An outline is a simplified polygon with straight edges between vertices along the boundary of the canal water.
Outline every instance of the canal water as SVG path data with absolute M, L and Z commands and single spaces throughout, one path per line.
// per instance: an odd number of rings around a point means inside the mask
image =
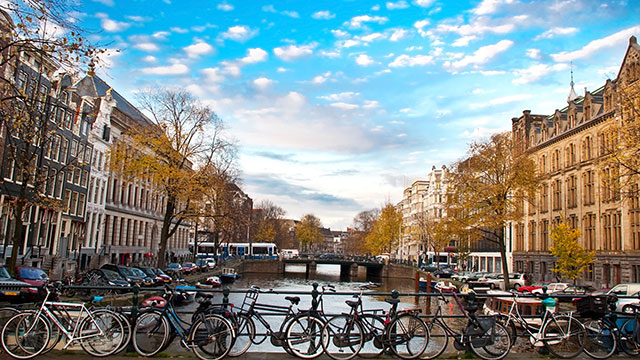
M 288 306 L 289 302 L 285 298 L 286 294 L 280 293 L 287 291 L 298 291 L 311 292 L 313 288 L 313 283 L 319 283 L 318 290 L 321 291 L 322 285 L 332 284 L 337 292 L 359 292 L 362 284 L 373 282 L 381 284 L 368 292 L 390 292 L 395 289 L 401 292 L 415 292 L 414 280 L 394 279 L 367 278 L 364 271 L 360 272 L 357 281 L 344 281 L 340 279 L 340 265 L 317 265 L 316 277 L 309 279 L 305 277 L 305 266 L 288 264 L 284 276 L 277 277 L 272 274 L 245 274 L 229 286 L 231 290 L 238 290 L 247 289 L 253 285 L 260 287 L 261 291 L 270 291 L 266 293 L 261 293 L 256 301 L 261 304 L 269 304 L 283 306 Z M 331 295 L 328 291 L 323 297 L 323 306 L 325 314 L 339 314 L 349 312 L 349 307 L 345 304 L 345 300 L 353 300 L 352 296 L 338 295 Z M 387 312 L 390 307 L 384 300 L 386 296 L 363 296 L 363 307 L 367 310 L 374 309 Z M 402 297 L 397 309 L 418 308 L 424 309 L 424 298 Z M 284 352 L 283 348 L 274 346 L 268 339 L 259 345 L 253 344 L 249 351 L 254 352 Z M 269 316 L 264 318 L 269 322 L 271 329 L 277 332 L 283 319 L 283 316 Z M 300 297 L 300 304 L 295 308 L 308 310 L 311 306 L 312 295 L 294 295 Z M 230 293 L 230 302 L 237 307 L 241 307 L 245 295 L 240 293 Z M 256 320 L 256 333 L 265 333 L 265 328 Z M 363 352 L 375 352 L 370 343 L 363 348 Z M 197 304 L 191 304 L 184 307 L 185 311 L 195 309 Z

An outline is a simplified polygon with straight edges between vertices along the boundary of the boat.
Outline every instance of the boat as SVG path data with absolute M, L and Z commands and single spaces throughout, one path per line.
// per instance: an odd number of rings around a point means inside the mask
M 202 282 L 198 282 L 195 287 L 202 288 L 209 288 L 218 287 L 222 284 L 220 277 L 216 276 L 211 276 L 206 278 L 206 280 Z
M 219 276 L 219 280 L 220 279 L 222 283 L 230 283 L 234 281 L 239 277 L 235 268 L 223 268 L 222 272 Z
M 427 281 L 424 277 L 420 277 L 419 282 L 419 291 L 424 292 L 428 291 L 427 290 Z M 435 281 L 431 281 L 431 289 L 432 291 L 435 289 L 436 283 Z
M 194 301 L 197 293 L 196 291 L 196 286 L 188 285 L 180 285 L 175 288 L 177 294 L 174 298 L 174 303 L 177 305 L 182 305 L 190 303 Z
M 511 308 L 512 304 L 516 301 L 520 313 L 530 325 L 539 326 L 541 322 L 540 317 L 531 318 L 527 316 L 539 315 L 545 310 L 541 300 L 537 298 L 525 297 L 519 297 L 516 299 L 510 292 L 489 290 L 486 294 L 499 295 L 503 295 L 505 296 L 488 297 L 483 306 L 483 312 L 487 315 L 507 315 Z
M 442 281 L 438 281 L 435 285 L 435 289 L 443 293 L 450 293 L 455 292 L 458 290 L 455 284 L 454 285 L 451 281 L 443 280 Z

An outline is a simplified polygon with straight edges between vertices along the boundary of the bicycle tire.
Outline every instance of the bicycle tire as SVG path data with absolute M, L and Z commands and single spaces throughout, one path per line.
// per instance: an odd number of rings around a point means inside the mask
M 516 342 L 518 337 L 517 328 L 515 324 L 515 321 L 513 320 L 508 316 L 501 315 L 498 317 L 498 321 L 502 323 L 507 329 L 508 330 L 511 342 L 511 346 L 514 346 Z
M 511 347 L 511 342 L 508 329 L 502 324 L 500 322 L 496 321 L 491 328 L 480 335 L 474 335 L 467 337 L 470 350 L 479 357 L 485 360 L 498 360 L 504 358 L 509 354 Z
M 429 340 L 426 348 L 421 357 L 421 359 L 429 360 L 434 359 L 440 356 L 446 349 L 448 345 L 448 334 L 445 328 L 436 319 L 432 319 L 429 323 L 426 323 L 427 327 L 429 331 Z
M 620 328 L 620 342 L 619 344 L 624 353 L 630 356 L 636 356 L 640 354 L 640 328 L 639 330 L 640 323 L 635 318 L 631 318 L 626 320 Z
M 384 339 L 385 327 L 384 321 L 379 315 L 365 313 L 360 315 L 359 318 L 360 323 L 363 327 L 364 333 L 364 342 L 359 354 L 360 357 L 367 358 L 377 357 L 385 351 L 385 343 Z
M 325 323 L 321 332 L 321 341 L 324 353 L 334 360 L 349 360 L 357 356 L 362 348 L 364 338 L 363 336 L 364 332 L 361 324 L 352 315 L 338 315 L 331 318 Z
M 291 319 L 287 326 L 286 335 L 286 343 L 289 349 L 294 356 L 305 359 L 312 359 L 320 356 L 323 352 L 323 348 L 321 342 L 321 332 L 325 322 L 318 317 L 310 314 L 299 314 Z
M 12 307 L 3 307 L 1 308 L 0 309 L 0 324 L 6 324 L 8 321 L 10 319 L 21 312 Z M 4 350 L 0 348 L 0 354 L 4 352 Z M 0 326 L 4 326 L 5 325 L 0 325 Z M 2 330 L 1 328 L 0 331 Z
M 1 337 L 0 341 L 5 352 L 16 359 L 30 359 L 40 354 L 47 346 L 50 334 L 50 329 L 48 323 L 44 321 L 42 316 L 33 316 L 37 313 L 27 313 L 18 314 L 9 319 L 2 329 Z
M 80 345 L 85 352 L 95 357 L 103 357 L 108 356 L 114 353 L 120 348 L 124 338 L 124 327 L 119 316 L 115 315 L 112 311 L 103 309 L 90 312 L 90 316 L 85 317 L 79 324 Z
M 231 349 L 228 354 L 228 356 L 233 357 L 237 357 L 242 355 L 247 352 L 253 343 L 253 340 L 255 336 L 255 325 L 252 319 L 248 315 L 241 313 L 235 314 L 236 318 L 235 327 L 236 325 L 235 333 L 236 335 L 234 343 Z
M 150 311 L 144 313 L 137 317 L 133 330 L 133 335 L 132 340 L 134 349 L 140 356 L 150 357 L 155 355 L 162 350 L 163 346 L 167 342 L 169 334 L 169 325 L 167 319 L 161 312 L 155 311 Z
M 583 323 L 586 332 L 584 347 L 584 352 L 589 356 L 595 359 L 606 359 L 612 356 L 615 352 L 617 343 L 615 333 L 609 324 L 602 320 L 591 319 Z
M 584 347 L 586 333 L 581 322 L 572 317 L 564 315 L 559 315 L 551 318 L 544 326 L 542 333 L 542 339 L 545 346 L 553 356 L 565 359 L 573 358 L 579 355 L 583 351 Z
M 405 360 L 415 359 L 422 355 L 429 341 L 429 332 L 425 323 L 417 316 L 410 314 L 401 314 L 393 319 L 390 324 L 386 327 L 386 336 L 389 346 L 395 355 Z
M 217 314 L 207 314 L 201 319 L 196 320 L 192 326 L 188 338 L 191 344 L 191 348 L 194 354 L 201 360 L 218 360 L 224 358 L 229 352 L 233 346 L 235 338 L 235 334 L 233 326 L 229 320 Z
M 133 335 L 133 331 L 132 325 L 128 317 L 121 312 L 115 311 L 115 314 L 119 316 L 123 324 L 123 328 L 124 332 L 123 341 L 120 347 L 114 354 L 120 353 L 125 350 L 130 343 Z

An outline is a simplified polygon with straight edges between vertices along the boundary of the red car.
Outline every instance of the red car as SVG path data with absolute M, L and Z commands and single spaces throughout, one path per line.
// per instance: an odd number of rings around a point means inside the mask
M 191 262 L 187 262 L 182 264 L 182 272 L 185 274 L 190 274 L 198 270 L 198 268 L 195 264 Z
M 28 283 L 36 287 L 40 288 L 46 284 L 49 280 L 47 273 L 41 269 L 32 267 L 24 266 L 18 266 L 17 271 L 16 278 L 21 281 Z
M 526 292 L 530 293 L 534 290 L 540 289 L 544 286 L 547 286 L 552 283 L 549 281 L 540 281 L 528 286 L 522 286 L 517 290 L 520 292 Z

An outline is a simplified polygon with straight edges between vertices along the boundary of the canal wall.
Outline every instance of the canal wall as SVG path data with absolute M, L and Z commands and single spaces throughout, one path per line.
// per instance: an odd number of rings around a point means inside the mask
M 414 280 L 416 277 L 416 273 L 417 271 L 415 267 L 405 265 L 391 264 L 387 264 L 382 268 L 381 275 L 382 278 L 395 279 L 407 279 Z
M 242 274 L 247 273 L 275 274 L 281 275 L 284 274 L 284 262 L 277 260 L 244 260 L 238 265 L 237 271 Z

